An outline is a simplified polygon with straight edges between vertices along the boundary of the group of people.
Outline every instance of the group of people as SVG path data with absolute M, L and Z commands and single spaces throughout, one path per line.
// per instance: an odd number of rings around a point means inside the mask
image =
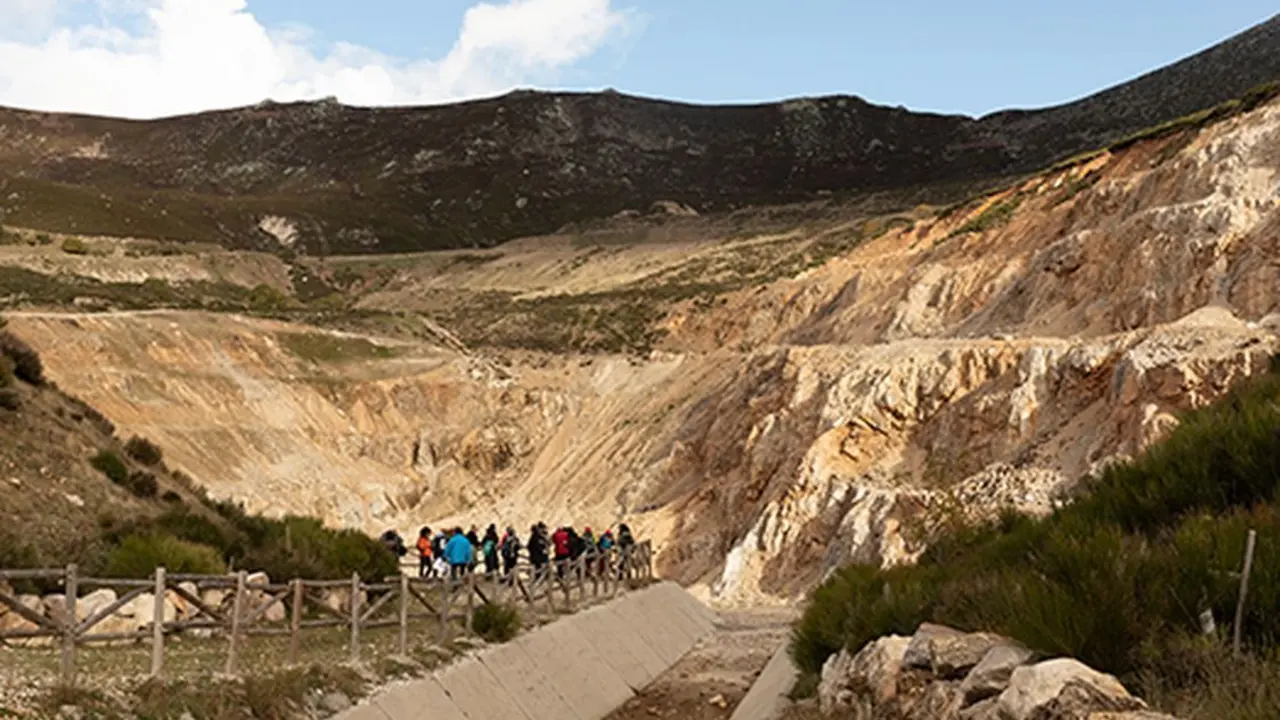
M 479 534 L 478 527 L 474 525 L 466 532 L 460 527 L 435 532 L 429 527 L 421 527 L 415 547 L 419 557 L 419 576 L 427 578 L 444 577 L 456 579 L 474 571 L 483 563 L 485 575 L 492 576 L 499 574 L 504 578 L 510 578 L 518 563 L 522 549 L 526 549 L 530 563 L 536 574 L 542 574 L 553 561 L 557 572 L 563 578 L 566 567 L 584 556 L 599 559 L 585 562 L 586 573 L 605 572 L 605 559 L 609 551 L 615 548 L 625 550 L 636 544 L 630 529 L 626 524 L 619 524 L 616 537 L 612 529 L 607 529 L 597 537 L 589 526 L 580 533 L 572 526 L 561 526 L 551 533 L 545 523 L 537 523 L 530 528 L 526 545 L 510 525 L 500 537 L 496 525 L 490 524 L 483 535 Z M 407 555 L 408 549 L 399 534 L 393 530 L 387 530 L 380 539 L 398 558 Z

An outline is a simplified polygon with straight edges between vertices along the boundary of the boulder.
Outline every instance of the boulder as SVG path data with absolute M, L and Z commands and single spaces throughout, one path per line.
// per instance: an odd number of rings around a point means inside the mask
M 154 618 L 155 596 L 150 593 L 143 593 L 122 608 L 121 616 L 132 618 L 134 627 L 138 628 L 151 627 Z M 163 603 L 163 623 L 173 623 L 177 618 L 177 609 L 166 597 Z
M 961 689 L 967 703 L 973 703 L 998 695 L 1007 688 L 1014 669 L 1031 661 L 1033 653 L 1027 649 L 1007 644 L 1001 644 L 990 648 L 982 658 L 968 673 L 961 684 Z
M 65 594 L 52 594 L 42 597 L 43 614 L 61 627 L 64 627 L 69 624 L 70 617 L 67 611 L 66 605 L 67 599 Z
M 77 619 L 82 622 L 114 603 L 119 597 L 113 589 L 103 588 L 90 593 L 78 599 L 76 609 Z
M 927 684 L 923 693 L 900 712 L 904 720 L 959 720 L 959 711 L 963 703 L 963 696 L 959 690 L 959 684 L 955 682 L 938 681 Z
M 38 625 L 16 612 L 12 611 L 0 618 L 0 631 L 32 631 L 42 629 Z M 16 595 L 17 602 L 25 608 L 43 616 L 44 606 L 42 599 L 37 595 Z M 53 644 L 55 638 L 47 637 L 38 637 L 34 638 L 24 638 L 5 641 L 12 645 L 23 647 L 38 647 L 49 646 Z
M 929 644 L 933 673 L 942 679 L 959 679 L 974 667 L 995 647 L 1013 645 L 1012 641 L 999 635 L 987 633 L 972 633 L 957 635 L 940 634 L 932 638 Z
M 928 623 L 922 623 L 911 637 L 903 661 L 904 667 L 919 669 L 932 669 L 932 649 L 935 638 L 942 637 L 954 637 L 964 635 L 959 631 L 945 626 Z
M 1101 673 L 1073 659 L 1057 659 L 1030 665 L 1024 665 L 1013 670 L 1008 687 L 999 695 L 1000 714 L 1004 720 L 1072 720 L 1088 717 L 1091 712 L 1144 710 L 1146 704 L 1133 697 L 1113 676 Z
M 887 636 L 868 643 L 855 655 L 850 656 L 846 650 L 829 659 L 824 665 L 818 692 L 820 706 L 823 712 L 830 712 L 833 708 L 860 705 L 878 706 L 894 698 L 897 692 L 897 682 L 903 667 L 903 657 L 910 642 L 909 638 L 898 636 Z
M 200 609 L 174 590 L 170 590 L 165 593 L 168 600 L 174 606 L 179 620 L 190 620 L 200 615 Z M 198 587 L 193 582 L 183 582 L 178 585 L 182 590 L 194 597 L 202 599 Z
M 203 604 L 215 610 L 222 609 L 229 606 L 233 592 L 220 588 L 212 588 L 203 590 L 199 595 Z

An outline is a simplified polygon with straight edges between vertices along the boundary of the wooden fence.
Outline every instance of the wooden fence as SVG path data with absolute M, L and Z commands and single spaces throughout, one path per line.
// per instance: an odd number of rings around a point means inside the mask
M 163 676 L 166 636 L 193 631 L 223 637 L 227 643 L 225 673 L 236 674 L 242 642 L 249 636 L 288 635 L 289 641 L 285 664 L 296 664 L 303 635 L 313 628 L 349 627 L 350 662 L 360 662 L 362 630 L 399 626 L 398 652 L 407 655 L 411 620 L 438 621 L 438 640 L 442 645 L 459 632 L 473 635 L 472 620 L 477 603 L 507 603 L 526 609 L 525 617 L 540 622 L 543 610 L 552 618 L 588 602 L 616 595 L 623 587 L 646 583 L 653 578 L 652 546 L 647 541 L 623 550 L 597 552 L 535 569 L 524 557 L 509 576 L 485 574 L 482 565 L 458 578 L 424 578 L 403 574 L 373 583 L 363 582 L 357 573 L 348 580 L 293 580 L 283 583 L 251 582 L 249 572 L 218 576 L 169 574 L 162 566 L 147 580 L 79 577 L 76 566 L 51 570 L 0 570 L 0 581 L 32 581 L 62 589 L 62 606 L 31 608 L 0 589 L 0 603 L 34 627 L 26 629 L 0 629 L 0 642 L 50 638 L 61 644 L 60 679 L 65 686 L 75 686 L 77 647 L 92 643 L 151 641 L 150 677 Z M 132 617 L 133 631 L 93 632 L 129 605 L 150 594 L 149 619 Z M 76 608 L 86 590 L 105 589 L 119 593 L 114 601 L 87 613 Z M 176 600 L 186 605 L 185 617 L 178 618 L 172 610 Z M 210 592 L 226 597 L 224 602 L 210 602 Z

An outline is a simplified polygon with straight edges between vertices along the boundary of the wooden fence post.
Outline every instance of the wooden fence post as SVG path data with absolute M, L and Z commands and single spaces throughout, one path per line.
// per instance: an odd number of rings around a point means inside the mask
M 1251 528 L 1248 533 L 1244 560 L 1233 629 L 1233 653 L 1238 657 L 1241 653 L 1243 615 L 1256 542 L 1257 532 Z
M 408 653 L 408 623 L 409 601 L 409 576 L 401 572 L 400 578 L 399 603 L 399 629 L 398 648 L 400 656 L 407 657 Z
M 295 579 L 291 581 L 292 589 L 290 640 L 287 661 L 289 665 L 297 665 L 298 657 L 300 642 L 302 614 L 303 610 L 304 586 L 302 579 Z
M 164 614 L 166 598 L 166 569 L 161 566 L 156 568 L 155 576 L 152 635 L 152 648 L 150 672 L 150 677 L 159 678 L 163 669 L 164 657 Z
M 237 658 L 241 619 L 243 610 L 247 573 L 243 570 L 239 570 L 236 577 L 236 590 L 233 600 L 232 615 L 230 619 L 230 627 L 226 674 L 235 675 L 237 664 Z
M 473 634 L 473 621 L 477 580 L 476 579 L 477 572 L 473 568 L 467 575 L 467 598 L 466 607 L 465 630 L 468 635 Z
M 64 686 L 68 688 L 74 687 L 76 681 L 75 660 L 77 641 L 77 627 L 78 623 L 76 612 L 78 588 L 77 565 L 70 564 L 66 567 L 64 580 L 66 624 L 63 630 L 61 657 L 61 680 Z
M 351 623 L 350 634 L 350 661 L 354 664 L 359 662 L 360 648 L 360 609 L 361 603 L 360 578 L 358 573 L 353 573 L 351 581 L 350 619 Z

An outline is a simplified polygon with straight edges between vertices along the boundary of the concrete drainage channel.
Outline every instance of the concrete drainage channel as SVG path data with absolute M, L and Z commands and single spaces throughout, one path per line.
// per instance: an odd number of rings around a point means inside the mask
M 675 584 L 663 582 L 546 625 L 502 645 L 488 647 L 426 677 L 388 687 L 337 717 L 341 720 L 601 720 L 678 661 L 714 628 L 714 613 Z

